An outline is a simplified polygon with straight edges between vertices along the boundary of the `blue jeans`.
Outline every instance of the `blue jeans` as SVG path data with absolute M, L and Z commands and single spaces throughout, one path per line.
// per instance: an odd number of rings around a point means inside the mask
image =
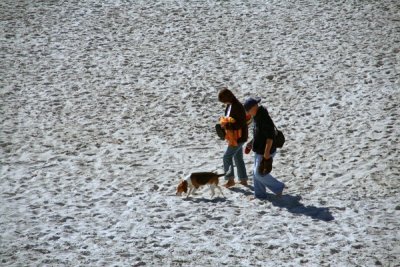
M 255 156 L 255 161 L 253 173 L 254 173 L 254 193 L 256 198 L 260 198 L 263 199 L 267 198 L 266 188 L 270 189 L 274 194 L 278 194 L 282 192 L 285 186 L 285 184 L 281 182 L 276 179 L 270 174 L 264 175 L 265 176 L 259 174 L 258 168 L 260 163 L 263 158 L 263 155 L 257 154 Z M 275 153 L 270 156 L 274 157 L 276 153 Z
M 248 178 L 245 165 L 243 158 L 243 147 L 244 143 L 239 143 L 238 146 L 228 146 L 223 157 L 224 168 L 224 172 L 226 173 L 228 172 L 230 167 L 232 168 L 231 173 L 225 176 L 225 180 L 234 179 L 234 173 L 233 158 L 234 160 L 237 168 L 238 176 L 240 180 L 244 181 L 248 180 Z

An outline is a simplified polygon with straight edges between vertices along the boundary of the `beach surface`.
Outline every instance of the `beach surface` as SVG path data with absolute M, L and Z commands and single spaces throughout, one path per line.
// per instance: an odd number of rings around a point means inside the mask
M 370 1 L 122 1 L 20 1 L 2 0 L 0 7 L 0 266 L 319 266 L 400 266 L 400 126 L 400 3 L 394 0 Z M 271 194 L 266 200 L 252 200 L 253 155 L 244 155 L 251 186 L 237 185 L 230 190 L 223 188 L 224 196 L 211 199 L 207 187 L 199 190 L 197 195 L 188 199 L 177 197 L 174 192 L 181 178 L 194 171 L 222 171 L 222 156 L 227 144 L 217 138 L 214 127 L 225 108 L 216 99 L 221 85 L 230 88 L 242 102 L 249 96 L 259 96 L 277 125 L 285 134 L 286 142 L 275 158 L 272 174 L 289 187 L 280 199 Z

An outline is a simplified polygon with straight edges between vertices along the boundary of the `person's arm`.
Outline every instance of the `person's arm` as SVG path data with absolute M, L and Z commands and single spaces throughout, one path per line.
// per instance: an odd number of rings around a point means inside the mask
M 270 154 L 272 153 L 270 153 L 273 143 L 273 139 L 267 138 L 266 146 L 264 154 L 264 158 L 268 160 L 270 158 Z
M 224 125 L 224 128 L 228 130 L 238 130 L 242 128 L 243 126 L 237 121 L 233 122 L 235 123 L 228 123 Z
M 269 116 L 267 112 L 264 118 L 263 116 L 262 125 L 263 129 L 262 129 L 265 134 L 266 140 L 266 144 L 264 154 L 264 158 L 269 160 L 271 152 L 270 154 L 273 144 L 274 136 L 275 132 L 272 121 Z

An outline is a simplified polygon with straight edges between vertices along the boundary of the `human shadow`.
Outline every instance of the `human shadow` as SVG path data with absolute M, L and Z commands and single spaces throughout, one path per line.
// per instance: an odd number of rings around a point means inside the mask
M 308 216 L 314 219 L 328 222 L 334 220 L 333 216 L 329 209 L 325 207 L 306 206 L 300 202 L 302 196 L 295 196 L 287 194 L 280 197 L 275 196 L 277 195 L 270 194 L 266 194 L 268 195 L 264 200 L 271 202 L 273 206 L 284 208 L 290 212 L 290 213 Z

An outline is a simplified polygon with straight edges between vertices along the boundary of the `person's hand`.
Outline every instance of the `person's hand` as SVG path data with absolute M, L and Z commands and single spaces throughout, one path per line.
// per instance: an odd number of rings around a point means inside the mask
M 270 159 L 270 154 L 268 153 L 269 154 L 264 154 L 264 158 L 267 160 Z
M 246 144 L 246 148 L 250 149 L 250 151 L 253 147 L 253 141 L 251 141 Z
M 251 141 L 247 143 L 245 149 L 245 154 L 249 154 L 252 149 L 253 145 L 253 142 Z
M 219 120 L 222 127 L 224 127 L 227 123 L 226 119 L 225 121 L 224 118 L 225 117 L 220 117 L 220 120 Z

